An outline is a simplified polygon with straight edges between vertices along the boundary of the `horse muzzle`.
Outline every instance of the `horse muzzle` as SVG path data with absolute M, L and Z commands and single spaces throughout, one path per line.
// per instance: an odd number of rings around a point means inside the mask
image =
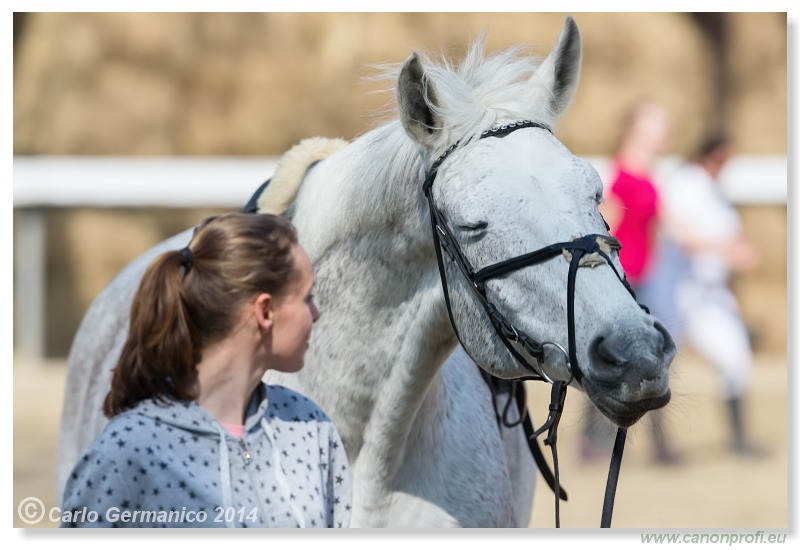
M 657 320 L 651 324 L 617 331 L 609 335 L 598 337 L 589 348 L 589 366 L 581 383 L 587 395 L 602 413 L 619 426 L 630 426 L 641 418 L 646 412 L 666 406 L 670 400 L 669 369 L 676 352 L 676 346 L 670 335 Z

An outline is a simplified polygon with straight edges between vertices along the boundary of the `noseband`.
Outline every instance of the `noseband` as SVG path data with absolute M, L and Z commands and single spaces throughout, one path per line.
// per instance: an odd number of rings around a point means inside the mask
M 617 271 L 610 258 L 612 251 L 621 249 L 619 241 L 608 235 L 590 234 L 565 242 L 558 242 L 528 253 L 495 263 L 477 270 L 472 267 L 452 233 L 444 215 L 434 204 L 432 189 L 439 168 L 458 147 L 457 143 L 447 149 L 430 167 L 423 184 L 423 191 L 428 203 L 439 272 L 450 322 L 461 345 L 470 354 L 461 338 L 453 315 L 443 255 L 443 251 L 458 268 L 467 281 L 473 295 L 484 310 L 495 331 L 511 355 L 532 374 L 520 380 L 540 380 L 552 384 L 551 401 L 547 422 L 529 437 L 533 440 L 546 430 L 548 435 L 544 442 L 551 447 L 555 473 L 552 480 L 546 477 L 556 495 L 556 526 L 560 527 L 559 502 L 562 498 L 558 475 L 558 466 L 556 446 L 556 432 L 563 408 L 567 386 L 574 380 L 581 384 L 584 376 L 577 359 L 575 331 L 574 300 L 576 274 L 579 266 L 607 264 L 635 299 L 634 293 L 624 276 Z M 569 260 L 567 287 L 568 344 L 566 349 L 558 343 L 549 341 L 539 342 L 513 325 L 488 297 L 485 282 L 527 267 L 543 263 L 561 256 Z M 600 527 L 609 527 L 616 484 L 626 433 L 625 428 L 619 428 L 614 448 Z M 544 368 L 545 356 L 548 347 L 564 355 L 569 374 L 568 380 L 557 380 L 547 374 Z M 478 139 L 505 137 L 515 131 L 528 128 L 543 129 L 553 134 L 548 125 L 524 120 L 484 131 Z M 529 358 L 535 359 L 538 368 L 532 364 Z

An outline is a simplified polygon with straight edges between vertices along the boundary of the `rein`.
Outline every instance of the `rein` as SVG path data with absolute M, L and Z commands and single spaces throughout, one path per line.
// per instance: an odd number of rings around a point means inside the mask
M 566 494 L 561 491 L 557 452 L 557 430 L 563 410 L 567 387 L 572 381 L 583 382 L 583 373 L 578 363 L 576 349 L 574 305 L 575 282 L 578 267 L 606 262 L 635 300 L 635 294 L 624 276 L 617 271 L 610 259 L 611 250 L 620 250 L 620 241 L 607 235 L 589 234 L 567 242 L 561 242 L 475 270 L 461 250 L 443 214 L 434 204 L 432 188 L 441 165 L 459 145 L 458 141 L 446 150 L 432 165 L 425 178 L 422 189 L 428 202 L 437 261 L 448 314 L 453 329 L 463 348 L 468 351 L 459 333 L 452 310 L 444 259 L 445 253 L 467 280 L 474 296 L 483 308 L 496 333 L 512 356 L 532 374 L 519 380 L 546 381 L 552 385 L 548 417 L 543 425 L 528 435 L 536 461 L 548 483 L 555 493 L 555 515 L 556 527 L 560 527 L 559 501 L 566 498 Z M 546 262 L 559 256 L 568 257 L 569 263 L 567 287 L 568 349 L 555 342 L 538 342 L 514 326 L 497 308 L 488 297 L 485 284 L 488 280 L 503 276 L 523 268 Z M 627 430 L 619 426 L 612 455 L 601 520 L 601 527 L 610 527 L 616 489 Z M 544 367 L 545 353 L 548 347 L 564 356 L 570 375 L 569 380 L 556 380 L 546 373 Z M 519 129 L 536 128 L 552 132 L 548 126 L 528 120 L 523 120 L 484 131 L 478 139 L 501 138 Z M 536 442 L 538 436 L 547 431 L 544 443 L 551 448 L 553 460 L 553 474 L 548 475 L 542 467 L 543 458 Z M 535 359 L 538 368 L 531 363 L 530 358 Z

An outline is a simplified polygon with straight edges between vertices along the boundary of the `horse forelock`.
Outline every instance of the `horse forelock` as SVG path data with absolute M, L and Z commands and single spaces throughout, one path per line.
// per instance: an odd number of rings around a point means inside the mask
M 537 79 L 533 77 L 539 64 L 539 59 L 524 55 L 523 47 L 516 47 L 491 55 L 486 54 L 482 38 L 471 46 L 465 58 L 456 68 L 446 63 L 435 63 L 429 60 L 423 62 L 437 96 L 435 104 L 428 96 L 430 108 L 442 122 L 443 129 L 447 131 L 451 140 L 468 141 L 478 137 L 482 132 L 503 121 L 530 119 L 550 125 L 553 116 L 549 108 L 549 90 Z
M 436 116 L 444 138 L 439 145 L 440 150 L 432 152 L 436 157 L 456 141 L 465 144 L 479 137 L 482 132 L 502 122 L 526 119 L 552 125 L 555 118 L 550 99 L 552 92 L 541 79 L 534 76 L 542 61 L 541 57 L 529 55 L 523 46 L 512 47 L 495 53 L 486 52 L 485 35 L 481 35 L 470 46 L 465 56 L 458 62 L 449 61 L 444 54 L 438 56 L 420 55 L 420 59 L 427 77 L 426 81 L 433 93 L 426 94 L 427 105 Z M 383 66 L 384 71 L 380 78 L 396 80 L 401 65 Z

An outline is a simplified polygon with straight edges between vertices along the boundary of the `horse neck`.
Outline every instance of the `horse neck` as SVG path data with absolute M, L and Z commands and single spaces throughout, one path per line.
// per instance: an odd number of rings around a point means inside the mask
M 298 193 L 292 220 L 297 228 L 304 247 L 312 259 L 316 260 L 338 242 L 354 240 L 372 232 L 379 233 L 388 227 L 400 238 L 410 239 L 415 242 L 397 242 L 404 247 L 397 252 L 401 254 L 427 243 L 419 243 L 426 213 L 420 178 L 421 162 L 415 147 L 402 130 L 399 122 L 395 121 L 374 130 L 359 138 L 340 151 L 315 165 L 308 173 Z
M 424 400 L 424 414 L 436 414 L 439 393 L 431 390 L 440 368 L 456 343 L 445 309 L 432 240 L 426 204 L 420 187 L 420 161 L 416 151 L 397 123 L 369 133 L 338 154 L 317 165 L 304 183 L 294 218 L 301 241 L 314 261 L 321 317 L 316 326 L 303 372 L 305 389 L 331 415 L 345 443 L 350 459 L 386 483 L 403 455 L 403 446 Z M 326 205 L 324 216 L 320 216 L 320 204 Z

